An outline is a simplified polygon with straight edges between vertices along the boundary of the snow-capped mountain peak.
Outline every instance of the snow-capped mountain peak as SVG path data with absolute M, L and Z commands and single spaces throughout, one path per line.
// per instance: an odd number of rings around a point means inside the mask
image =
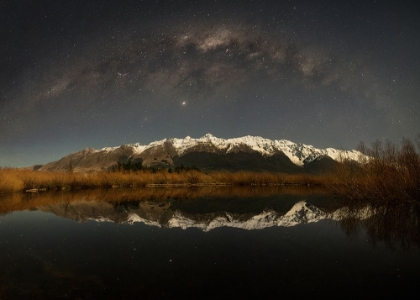
M 188 136 L 184 138 L 168 138 L 152 142 L 146 145 L 138 143 L 124 145 L 117 147 L 107 147 L 97 150 L 89 148 L 67 156 L 58 161 L 47 164 L 40 170 L 65 170 L 71 164 L 77 172 L 108 170 L 121 161 L 131 162 L 140 160 L 144 166 L 160 166 L 169 167 L 177 164 L 196 165 L 200 168 L 216 168 L 236 170 L 246 169 L 251 170 L 274 170 L 290 172 L 295 172 L 312 162 L 325 157 L 338 161 L 348 159 L 357 161 L 364 157 L 360 152 L 353 150 L 340 150 L 332 148 L 319 149 L 312 146 L 283 139 L 279 140 L 272 140 L 257 136 L 248 135 L 243 137 L 223 139 L 208 133 L 198 139 Z M 243 153 L 236 159 L 233 155 Z M 261 154 L 260 158 L 255 157 L 255 153 Z M 193 163 L 188 159 L 193 157 Z M 195 152 L 195 155 L 187 155 Z M 211 154 L 206 156 L 205 152 Z
M 188 136 L 183 139 L 174 138 L 157 141 L 145 146 L 139 146 L 139 144 L 135 144 L 137 149 L 146 149 L 157 145 L 161 145 L 165 142 L 170 142 L 174 147 L 178 155 L 182 155 L 188 150 L 198 145 L 208 144 L 213 146 L 220 150 L 224 150 L 228 153 L 232 151 L 237 147 L 243 145 L 248 147 L 252 150 L 260 153 L 265 156 L 270 156 L 278 152 L 282 152 L 295 164 L 301 166 L 314 160 L 321 156 L 328 156 L 337 161 L 344 159 L 351 159 L 357 161 L 362 154 L 360 152 L 353 150 L 339 150 L 332 148 L 318 149 L 310 145 L 299 143 L 295 143 L 285 139 L 279 140 L 272 140 L 263 138 L 259 136 L 252 136 L 248 135 L 243 137 L 226 139 L 216 137 L 209 133 L 197 139 Z

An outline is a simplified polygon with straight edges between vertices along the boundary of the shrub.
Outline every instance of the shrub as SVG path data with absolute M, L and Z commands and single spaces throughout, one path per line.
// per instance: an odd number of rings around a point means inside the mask
M 336 193 L 353 200 L 367 199 L 372 200 L 390 202 L 403 200 L 414 201 L 420 201 L 420 157 L 412 141 L 404 138 L 399 146 L 387 141 L 383 143 L 380 141 L 375 141 L 370 148 L 361 143 L 358 150 L 370 158 L 362 161 L 357 165 L 349 161 L 345 161 L 336 168 L 334 183 L 331 187 Z

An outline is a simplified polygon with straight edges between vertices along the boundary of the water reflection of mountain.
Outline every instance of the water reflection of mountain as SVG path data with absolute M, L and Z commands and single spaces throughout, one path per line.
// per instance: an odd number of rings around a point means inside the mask
M 122 224 L 140 223 L 161 228 L 197 228 L 206 232 L 221 227 L 228 227 L 252 230 L 278 226 L 293 226 L 327 220 L 338 221 L 347 235 L 356 235 L 362 229 L 366 231 L 372 243 L 383 242 L 393 247 L 399 245 L 407 248 L 420 246 L 419 205 L 415 204 L 383 205 L 379 206 L 368 203 L 350 203 L 328 196 L 320 190 L 272 188 L 207 188 L 202 189 L 157 189 L 114 191 L 95 191 L 75 193 L 52 193 L 33 195 L 13 195 L 0 200 L 0 213 L 9 213 L 13 211 L 30 209 L 53 213 L 58 216 L 80 222 L 92 220 L 100 222 L 112 222 Z
M 40 207 L 39 209 L 46 212 L 51 212 L 59 216 L 80 221 L 94 220 L 100 222 L 107 221 L 119 223 L 132 224 L 138 222 L 153 226 L 165 228 L 198 228 L 204 231 L 208 231 L 220 227 L 231 227 L 252 230 L 276 226 L 291 226 L 313 222 L 316 222 L 327 217 L 327 214 L 322 211 L 317 207 L 304 200 L 294 203 L 287 201 L 288 206 L 292 207 L 286 211 L 268 208 L 258 212 L 246 211 L 242 205 L 251 203 L 244 203 L 244 201 L 239 201 L 238 205 L 239 211 L 235 211 L 232 203 L 236 199 L 222 199 L 228 203 L 230 207 L 230 211 L 224 210 L 204 210 L 200 212 L 188 213 L 188 204 L 185 211 L 183 205 L 177 201 L 170 201 L 159 203 L 136 202 L 114 205 L 111 203 L 103 203 L 76 202 L 69 204 L 60 204 L 52 206 Z M 200 199 L 193 202 L 216 201 L 213 199 Z M 252 202 L 256 200 L 248 200 Z

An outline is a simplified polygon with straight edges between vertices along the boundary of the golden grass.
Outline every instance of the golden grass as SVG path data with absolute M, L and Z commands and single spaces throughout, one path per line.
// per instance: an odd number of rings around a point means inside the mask
M 149 185 L 244 185 L 286 185 L 290 184 L 305 185 L 324 185 L 325 177 L 302 174 L 298 175 L 291 175 L 278 173 L 260 172 L 262 173 L 244 172 L 214 172 L 207 174 L 194 170 L 169 173 L 168 171 L 164 170 L 154 173 L 148 171 L 126 172 L 102 172 L 85 174 L 79 173 L 71 173 L 49 172 L 25 170 L 13 169 L 0 169 L 0 192 L 9 192 L 26 191 L 34 189 L 39 190 L 68 190 L 98 188 L 127 187 L 143 187 Z

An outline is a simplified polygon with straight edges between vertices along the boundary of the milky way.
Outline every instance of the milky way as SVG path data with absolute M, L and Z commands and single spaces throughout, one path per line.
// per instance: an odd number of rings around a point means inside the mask
M 389 1 L 355 1 L 350 5 L 329 1 L 251 1 L 74 1 L 28 1 L 0 1 L 0 15 L 3 25 L 0 31 L 2 43 L 0 69 L 0 166 L 21 166 L 47 162 L 86 147 L 102 147 L 138 142 L 144 144 L 166 137 L 199 137 L 209 132 L 222 138 L 256 135 L 274 139 L 287 139 L 320 147 L 354 148 L 360 140 L 388 139 L 397 142 L 404 136 L 411 138 L 420 132 L 419 119 L 420 46 L 418 12 L 416 6 L 399 6 Z

